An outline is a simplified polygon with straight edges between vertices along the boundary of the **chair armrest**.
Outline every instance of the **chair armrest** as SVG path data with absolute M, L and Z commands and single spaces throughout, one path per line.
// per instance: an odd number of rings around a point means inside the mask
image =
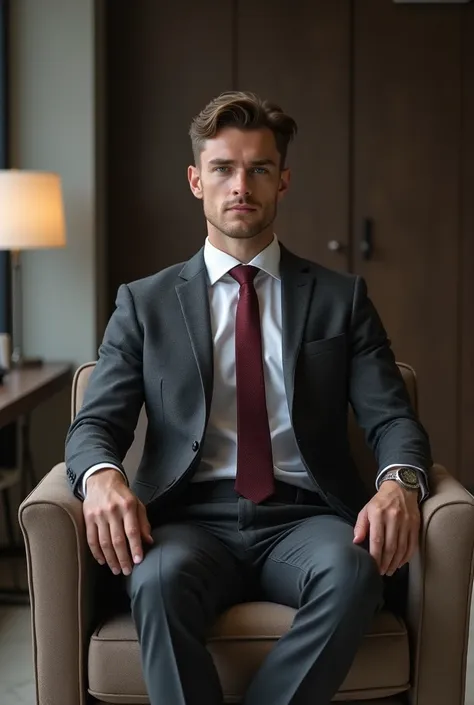
M 19 520 L 25 541 L 32 617 L 33 653 L 35 674 L 39 705 L 86 705 L 86 689 L 85 665 L 87 657 L 86 649 L 92 627 L 93 611 L 92 592 L 94 585 L 94 561 L 87 543 L 81 501 L 73 495 L 67 482 L 64 462 L 53 468 L 22 503 L 19 509 Z
M 474 527 L 474 498 L 462 485 L 441 466 L 435 465 L 430 472 L 431 496 L 422 504 L 422 522 L 420 542 L 420 549 L 409 566 L 409 579 L 407 624 L 411 640 L 412 669 L 411 705 L 464 705 L 467 650 L 473 577 Z

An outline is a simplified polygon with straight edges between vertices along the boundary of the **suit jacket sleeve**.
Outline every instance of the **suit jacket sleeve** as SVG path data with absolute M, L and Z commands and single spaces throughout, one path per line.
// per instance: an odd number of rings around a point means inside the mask
M 117 293 L 116 308 L 109 321 L 99 353 L 99 358 L 88 385 L 82 407 L 72 424 L 66 437 L 66 463 L 68 479 L 76 496 L 82 497 L 81 489 L 82 477 L 87 470 L 97 463 L 109 463 L 120 468 L 126 477 L 122 461 L 133 440 L 138 417 L 144 400 L 142 365 L 143 331 L 137 319 L 132 295 L 127 285 L 122 285 Z
M 409 465 L 421 468 L 426 474 L 432 463 L 431 452 L 428 436 L 412 408 L 404 382 L 398 367 L 383 325 L 367 293 L 366 282 L 358 276 L 355 283 L 351 321 L 350 400 L 359 424 L 364 429 L 367 441 L 374 452 L 380 470 L 391 465 Z

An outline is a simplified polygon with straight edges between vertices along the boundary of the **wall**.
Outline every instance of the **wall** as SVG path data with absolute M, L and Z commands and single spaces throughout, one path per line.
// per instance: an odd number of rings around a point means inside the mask
M 48 360 L 68 360 L 75 366 L 96 357 L 96 212 L 95 181 L 95 64 L 94 38 L 95 9 L 93 0 L 12 0 L 11 5 L 10 44 L 10 126 L 11 166 L 23 169 L 54 171 L 62 176 L 67 227 L 67 245 L 64 249 L 23 253 L 24 346 L 26 355 L 39 355 Z M 38 479 L 63 458 L 64 437 L 69 423 L 70 390 L 66 390 L 37 410 L 32 419 L 32 441 Z
M 63 180 L 67 227 L 67 247 L 60 250 L 37 251 L 24 253 L 24 341 L 26 354 L 43 356 L 48 359 L 71 360 L 78 364 L 95 356 L 95 253 L 94 230 L 95 208 L 94 183 L 94 45 L 93 0 L 15 0 L 11 5 L 11 164 L 17 168 L 57 171 Z

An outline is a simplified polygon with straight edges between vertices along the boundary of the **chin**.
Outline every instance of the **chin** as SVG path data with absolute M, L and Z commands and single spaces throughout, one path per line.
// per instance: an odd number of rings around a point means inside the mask
M 262 231 L 261 227 L 257 230 L 253 229 L 242 230 L 244 229 L 238 228 L 233 229 L 231 228 L 225 227 L 220 230 L 229 237 L 236 239 L 249 239 L 259 235 Z
M 222 225 L 221 231 L 230 237 L 238 239 L 249 239 L 258 236 L 265 228 L 264 223 L 260 222 L 256 223 L 236 222 L 232 222 L 224 221 Z
M 250 239 L 257 236 L 267 227 L 266 223 L 261 221 L 257 223 L 243 222 L 242 220 L 238 221 L 233 219 L 229 219 L 225 217 L 215 217 L 215 214 L 205 212 L 205 216 L 209 223 L 221 233 L 227 237 L 235 239 Z

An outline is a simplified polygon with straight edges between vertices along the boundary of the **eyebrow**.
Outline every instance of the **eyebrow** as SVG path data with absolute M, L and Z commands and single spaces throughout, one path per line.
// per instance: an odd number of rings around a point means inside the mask
M 235 160 L 225 159 L 219 158 L 215 158 L 208 162 L 209 165 L 228 166 L 235 164 Z M 251 166 L 275 166 L 276 168 L 276 163 L 271 159 L 267 158 L 265 159 L 251 160 Z

